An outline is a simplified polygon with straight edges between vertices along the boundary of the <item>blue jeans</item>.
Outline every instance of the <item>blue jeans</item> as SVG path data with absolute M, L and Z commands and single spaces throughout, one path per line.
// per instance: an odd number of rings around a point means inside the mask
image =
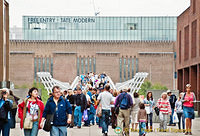
M 92 122 L 93 125 L 95 122 L 95 118 L 96 110 L 92 104 L 90 107 L 90 110 L 89 121 Z
M 152 123 L 153 113 L 149 113 L 151 114 L 147 114 L 147 121 L 146 125 L 148 128 L 148 122 L 150 119 L 150 126 L 152 126 Z
M 50 136 L 67 136 L 67 130 L 66 126 L 52 126 L 52 128 L 50 132 Z
M 38 134 L 38 121 L 35 121 L 34 123 L 33 121 L 33 125 L 32 129 L 24 129 L 24 135 L 27 136 L 37 136 Z
M 1 123 L 0 126 L 0 136 L 1 134 L 1 130 L 2 132 L 2 136 L 9 136 L 10 134 L 10 120 L 7 121 L 9 122 L 4 123 L 0 122 Z
M 101 122 L 102 126 L 102 133 L 108 133 L 109 120 L 110 110 L 106 110 L 102 109 L 102 124 Z
M 174 109 L 172 109 L 172 114 L 170 116 L 170 120 L 169 124 L 175 124 L 177 123 L 173 123 L 173 119 Z
M 179 119 L 178 126 L 180 130 L 181 128 L 181 116 L 182 118 L 182 124 L 183 128 L 181 129 L 185 129 L 185 117 L 183 113 L 177 113 L 178 119 Z
M 78 125 L 80 128 L 81 126 L 82 117 L 81 106 L 77 106 L 75 107 L 74 116 L 74 123 L 76 127 Z

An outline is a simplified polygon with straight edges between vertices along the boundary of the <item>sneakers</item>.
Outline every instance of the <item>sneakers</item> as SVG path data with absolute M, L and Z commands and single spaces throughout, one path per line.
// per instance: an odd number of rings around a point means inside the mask
M 77 126 L 78 129 L 82 128 L 80 127 L 82 126 Z

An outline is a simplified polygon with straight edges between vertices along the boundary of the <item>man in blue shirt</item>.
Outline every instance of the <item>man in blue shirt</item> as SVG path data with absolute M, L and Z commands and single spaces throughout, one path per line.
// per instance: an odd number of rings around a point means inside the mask
M 50 136 L 67 136 L 67 130 L 66 126 L 71 123 L 72 109 L 72 108 L 68 100 L 65 100 L 62 98 L 60 88 L 58 86 L 54 86 L 52 90 L 53 94 L 53 96 L 49 98 L 47 102 L 43 113 L 43 117 L 40 125 L 43 126 L 43 123 L 48 113 L 49 114 L 54 114 L 53 122 L 51 131 L 50 132 Z M 67 118 L 66 113 L 68 113 L 68 117 Z

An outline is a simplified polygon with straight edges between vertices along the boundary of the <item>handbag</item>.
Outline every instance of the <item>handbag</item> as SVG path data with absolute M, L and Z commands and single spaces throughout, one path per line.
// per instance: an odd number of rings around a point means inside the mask
M 32 129 L 33 125 L 33 123 L 32 118 L 25 118 L 24 121 L 24 127 L 22 128 L 27 129 Z
M 56 106 L 56 107 L 53 114 L 48 114 L 47 113 L 46 118 L 43 129 L 44 131 L 49 132 L 51 129 L 52 128 L 54 115 L 58 106 L 59 102 Z
M 44 131 L 49 132 L 50 131 L 52 127 L 54 114 L 48 114 L 47 113 L 46 118 L 43 129 Z
M 176 112 L 174 112 L 173 117 L 173 123 L 178 123 L 179 121 L 178 117 Z
M 88 120 L 88 115 L 87 110 L 88 109 L 84 110 L 83 116 L 83 120 L 86 121 Z

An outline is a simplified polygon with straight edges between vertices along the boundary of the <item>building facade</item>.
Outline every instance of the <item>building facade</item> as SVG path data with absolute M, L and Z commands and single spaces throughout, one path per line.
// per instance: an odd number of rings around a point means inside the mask
M 189 83 L 190 83 L 192 87 L 192 91 L 194 91 L 198 101 L 199 99 L 200 101 L 200 1 L 198 0 L 191 0 L 191 6 L 187 9 L 178 17 L 177 36 L 177 61 L 178 81 L 178 90 L 183 91 L 185 91 L 185 85 Z M 194 107 L 199 111 L 199 116 L 200 114 L 200 106 L 199 104 Z
M 23 28 L 24 40 L 127 40 L 156 41 L 176 41 L 176 35 L 177 21 L 176 17 L 117 17 L 100 17 L 78 16 L 23 16 Z
M 166 86 L 170 89 L 176 89 L 175 64 L 175 54 L 176 28 L 177 22 L 176 17 L 77 17 L 31 16 L 23 16 L 23 39 L 10 39 L 10 53 L 11 57 L 10 64 L 10 73 L 12 81 L 17 85 L 27 84 L 31 85 L 34 81 L 38 81 L 36 73 L 42 71 L 50 72 L 54 78 L 63 82 L 67 82 L 72 83 L 76 76 L 90 72 L 100 73 L 104 72 L 108 74 L 115 83 L 122 82 L 132 79 L 136 72 L 148 72 L 149 74 L 148 79 L 154 83 L 159 83 Z
M 7 87 L 9 87 L 9 69 L 9 4 L 7 0 L 1 0 L 0 3 L 0 88 Z

